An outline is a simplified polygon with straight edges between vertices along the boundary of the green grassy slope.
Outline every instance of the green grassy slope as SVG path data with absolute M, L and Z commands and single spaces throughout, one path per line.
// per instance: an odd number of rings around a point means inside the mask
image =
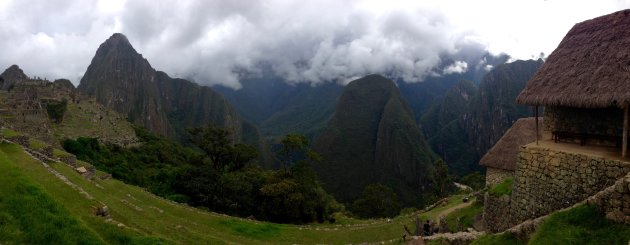
M 4 152 L 0 152 L 0 181 L 3 185 L 0 185 L 0 243 L 30 244 L 39 243 L 63 243 L 104 244 L 102 240 L 91 230 L 85 224 L 70 216 L 67 210 L 43 191 L 41 187 L 28 177 L 22 174 L 21 170 L 12 162 Z
M 527 242 L 519 240 L 513 235 L 507 232 L 499 235 L 488 235 L 474 241 L 472 245 L 515 244 L 545 245 L 566 244 L 599 244 L 624 245 L 630 243 L 630 225 L 626 225 L 614 222 L 605 218 L 603 214 L 594 206 L 582 205 L 562 212 L 554 213 L 541 224 L 531 236 Z
M 112 244 L 135 243 L 212 244 L 238 243 L 245 244 L 309 244 L 320 243 L 341 244 L 371 242 L 397 242 L 403 233 L 402 223 L 413 229 L 414 216 L 401 216 L 393 219 L 391 223 L 384 220 L 359 220 L 340 218 L 338 224 L 319 224 L 302 226 L 277 224 L 254 221 L 203 211 L 161 199 L 137 187 L 128 185 L 113 179 L 102 180 L 98 177 L 91 181 L 83 178 L 68 166 L 62 163 L 52 163 L 51 167 L 87 193 L 93 200 L 57 178 L 37 161 L 25 154 L 18 145 L 0 144 L 0 168 L 13 169 L 9 171 L 0 171 L 1 178 L 10 178 L 15 174 L 31 181 L 15 180 L 21 183 L 31 183 L 63 212 L 61 216 L 77 224 L 73 227 L 68 225 L 68 232 L 76 236 Z M 420 215 L 421 219 L 434 218 L 438 213 L 461 202 L 461 196 L 454 196 L 452 201 L 446 206 L 437 208 Z M 111 221 L 93 215 L 93 208 L 102 204 L 107 205 L 111 215 Z M 0 213 L 7 212 L 7 208 L 0 207 Z M 11 229 L 25 232 L 21 227 Z M 4 201 L 5 192 L 0 194 Z M 104 174 L 97 171 L 97 177 Z
M 582 205 L 569 210 L 551 215 L 537 230 L 532 236 L 528 244 L 609 244 L 611 245 L 618 244 L 622 245 L 630 243 L 630 225 L 625 225 L 608 220 L 604 216 L 595 206 Z

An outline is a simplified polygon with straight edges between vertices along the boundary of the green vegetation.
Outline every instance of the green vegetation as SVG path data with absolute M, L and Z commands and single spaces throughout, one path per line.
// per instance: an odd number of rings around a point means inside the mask
M 437 239 L 435 240 L 431 240 L 426 243 L 428 245 L 449 245 L 451 244 L 447 241 L 449 240 L 443 239 Z
M 504 245 L 508 244 L 513 245 L 522 245 L 526 244 L 525 242 L 521 241 L 514 236 L 513 234 L 509 233 L 502 233 L 504 234 L 496 235 L 487 235 L 480 238 L 474 241 L 471 245 Z
M 49 101 L 46 105 L 46 107 L 47 113 L 49 117 L 53 122 L 58 124 L 62 123 L 64 117 L 65 111 L 66 113 L 68 102 L 65 98 L 60 101 Z
M 228 131 L 212 126 L 190 130 L 191 140 L 203 153 L 182 146 L 138 128 L 137 135 L 143 144 L 135 147 L 127 148 L 112 144 L 101 145 L 96 138 L 79 138 L 75 140 L 68 139 L 62 144 L 66 150 L 76 155 L 79 160 L 90 162 L 98 169 L 111 173 L 113 177 L 135 185 L 141 186 L 158 195 L 179 202 L 186 202 L 194 206 L 200 206 L 215 211 L 244 217 L 253 216 L 259 219 L 283 223 L 323 222 L 329 219 L 334 212 L 342 208 L 320 185 L 310 165 L 320 158 L 307 147 L 308 143 L 303 136 L 290 135 L 282 141 L 281 157 L 288 167 L 282 170 L 264 170 L 253 162 L 257 157 L 256 148 L 242 144 L 230 144 Z
M 36 150 L 40 150 L 48 146 L 49 145 L 41 141 L 36 139 L 30 138 L 29 141 L 29 148 L 36 149 Z
M 475 172 L 468 174 L 459 179 L 459 183 L 469 186 L 474 190 L 480 190 L 484 188 L 485 186 L 485 176 L 478 172 Z
M 360 197 L 356 200 L 354 202 L 352 206 L 352 212 L 360 217 L 365 218 L 394 217 L 393 216 L 399 215 L 401 207 L 397 196 L 391 188 L 382 184 L 371 184 L 366 186 Z
M 225 226 L 230 229 L 233 234 L 235 235 L 258 240 L 264 240 L 269 239 L 281 234 L 283 229 L 283 225 L 269 223 L 263 224 L 258 224 L 250 222 L 239 220 L 228 220 L 224 221 L 220 221 L 219 224 Z
M 438 178 L 434 178 L 435 174 L 442 172 L 433 165 L 439 157 L 433 153 L 416 123 L 409 107 L 394 82 L 379 75 L 369 75 L 347 84 L 337 104 L 336 111 L 327 128 L 313 144 L 313 149 L 323 156 L 322 161 L 314 166 L 327 191 L 335 195 L 337 199 L 346 204 L 351 204 L 359 197 L 366 186 L 375 183 L 381 183 L 393 189 L 403 206 L 411 206 L 420 207 L 437 199 L 446 193 L 435 194 L 446 188 L 433 184 L 441 182 Z
M 511 195 L 513 189 L 513 185 L 514 179 L 512 178 L 506 178 L 505 180 L 498 184 L 494 186 L 488 191 L 490 195 L 494 196 L 499 197 L 503 195 Z
M 450 88 L 439 102 L 430 107 L 422 116 L 419 121 L 433 150 L 445 160 L 449 168 L 449 172 L 457 176 L 461 176 L 471 172 L 482 170 L 478 164 L 479 154 L 475 152 L 474 148 L 467 139 L 467 135 L 462 118 L 464 114 L 468 112 L 469 105 L 472 98 L 476 93 L 477 89 L 471 81 L 462 80 Z
M 392 219 L 391 223 L 384 220 L 359 220 L 337 215 L 337 224 L 286 225 L 247 220 L 204 211 L 175 203 L 159 198 L 140 188 L 126 184 L 114 179 L 103 180 L 98 177 L 106 174 L 98 170 L 96 179 L 88 180 L 79 175 L 70 167 L 64 164 L 54 164 L 50 166 L 95 199 L 89 199 L 50 173 L 38 162 L 30 158 L 16 145 L 0 144 L 0 151 L 5 152 L 14 167 L 38 184 L 41 189 L 67 210 L 73 218 L 83 224 L 100 237 L 107 244 L 156 244 L 160 243 L 191 244 L 225 244 L 229 243 L 250 244 L 313 244 L 317 243 L 336 244 L 378 243 L 382 241 L 399 241 L 402 234 L 402 225 L 413 226 L 416 215 L 400 216 Z M 423 219 L 435 219 L 439 213 L 461 203 L 462 194 L 451 198 L 448 204 L 419 215 Z M 103 218 L 95 216 L 92 210 L 97 205 L 105 205 L 109 207 L 112 221 L 107 222 Z M 0 170 L 1 176 L 10 172 Z M 123 226 L 117 227 L 120 222 Z
M 91 209 L 97 205 L 96 201 L 86 199 L 50 174 L 37 162 L 24 153 L 19 146 L 2 143 L 0 149 L 0 182 L 4 183 L 0 187 L 0 243 L 17 244 L 102 244 L 106 243 L 119 244 L 158 244 L 162 240 L 152 237 L 147 237 L 117 227 L 113 224 L 109 224 L 91 214 Z M 70 168 L 64 166 L 68 172 L 74 174 Z
M 618 244 L 623 245 L 627 244 L 630 238 L 630 226 L 614 222 L 605 218 L 603 214 L 594 206 L 582 205 L 566 211 L 553 214 L 542 224 L 532 236 L 529 242 L 531 244 Z
M 68 153 L 68 152 L 54 148 L 53 151 L 53 156 L 56 157 L 62 157 L 72 155 Z
M 177 194 L 174 188 L 178 176 L 184 171 L 184 167 L 193 164 L 202 165 L 202 156 L 194 151 L 183 147 L 162 138 L 157 137 L 142 129 L 137 128 L 136 133 L 143 143 L 137 147 L 127 148 L 112 144 L 101 145 L 96 138 L 79 138 L 75 140 L 67 139 L 63 142 L 63 146 L 66 151 L 76 155 L 78 159 L 90 163 L 100 170 L 111 173 L 113 177 L 134 185 L 145 187 L 155 194 L 177 201 L 188 201 Z
M 473 245 L 518 244 L 554 245 L 559 244 L 615 244 L 624 245 L 628 243 L 630 236 L 630 226 L 614 222 L 605 218 L 603 214 L 595 206 L 585 205 L 580 206 L 561 212 L 553 214 L 543 222 L 531 236 L 527 243 L 517 239 L 513 234 L 505 232 L 499 235 L 489 235 L 478 239 L 471 244 Z
M 449 226 L 449 231 L 459 231 L 457 228 L 458 218 L 462 228 L 465 230 L 470 227 L 473 227 L 474 219 L 475 217 L 483 212 L 483 205 L 479 200 L 471 205 L 457 210 L 453 212 L 446 216 L 446 221 Z
M 1 131 L 2 135 L 6 137 L 10 137 L 21 136 L 21 134 L 13 130 L 7 128 L 3 128 Z
M 19 244 L 62 244 L 60 243 L 103 244 L 102 240 L 82 223 L 71 217 L 66 209 L 55 201 L 30 179 L 22 174 L 13 164 L 4 153 L 0 151 L 0 184 L 0 228 L 0 243 L 9 242 Z
M 68 138 L 74 139 L 80 137 L 93 137 L 105 142 L 123 142 L 127 141 L 132 142 L 136 140 L 134 130 L 131 123 L 125 120 L 124 116 L 112 111 L 97 103 L 88 99 L 83 99 L 72 103 L 68 103 L 67 110 L 64 115 L 63 120 L 61 124 L 52 123 L 49 127 L 53 130 L 53 134 L 58 141 Z

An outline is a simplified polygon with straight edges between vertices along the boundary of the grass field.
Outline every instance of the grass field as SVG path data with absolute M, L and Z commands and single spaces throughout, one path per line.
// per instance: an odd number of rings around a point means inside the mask
M 129 243 L 134 244 L 160 243 L 185 244 L 224 244 L 229 243 L 252 244 L 313 244 L 318 243 L 341 244 L 373 242 L 400 243 L 404 223 L 413 230 L 415 219 L 414 215 L 399 216 L 390 221 L 384 220 L 359 220 L 348 218 L 340 218 L 338 224 L 288 225 L 254 221 L 203 211 L 159 198 L 137 187 L 125 184 L 115 179 L 102 180 L 98 178 L 91 180 L 85 179 L 64 163 L 51 163 L 51 168 L 67 178 L 67 183 L 56 177 L 39 162 L 24 153 L 20 146 L 9 144 L 0 144 L 0 167 L 14 169 L 10 172 L 30 180 L 31 185 L 39 189 L 42 194 L 62 212 L 61 216 L 75 221 L 78 230 L 84 230 L 84 233 L 59 231 L 63 233 L 71 233 L 76 236 L 97 236 L 93 240 L 113 244 Z M 438 213 L 462 202 L 462 195 L 452 197 L 449 204 L 419 215 L 421 219 L 435 219 Z M 108 206 L 111 216 L 109 221 L 94 214 L 94 208 L 101 205 Z M 3 198 L 11 193 L 0 193 Z M 97 171 L 97 176 L 105 174 Z M 26 232 L 17 227 L 18 232 Z M 0 175 L 7 175 L 3 170 Z

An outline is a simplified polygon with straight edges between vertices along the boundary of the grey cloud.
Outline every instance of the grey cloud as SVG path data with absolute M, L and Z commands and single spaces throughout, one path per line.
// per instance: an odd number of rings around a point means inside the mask
M 114 32 L 123 32 L 138 51 L 144 55 L 156 69 L 163 70 L 173 76 L 189 78 L 204 84 L 221 84 L 238 89 L 242 78 L 262 74 L 262 65 L 266 64 L 270 71 L 292 83 L 305 82 L 315 84 L 331 81 L 345 83 L 350 79 L 370 73 L 380 73 L 409 82 L 420 82 L 427 76 L 435 74 L 456 61 L 466 61 L 469 68 L 480 66 L 469 61 L 485 50 L 483 45 L 465 40 L 466 33 L 459 32 L 442 13 L 416 7 L 379 12 L 362 8 L 362 2 L 349 0 L 293 1 L 272 0 L 262 1 L 225 1 L 213 0 L 167 1 L 134 0 L 127 1 L 121 13 L 100 14 L 94 1 L 40 1 L 35 9 L 24 5 L 26 1 L 14 1 L 3 11 L 7 13 L 19 10 L 24 14 L 0 17 L 0 38 L 4 38 L 0 46 L 5 52 L 0 64 L 5 67 L 16 62 L 29 74 L 53 78 L 66 77 L 76 82 L 87 67 L 98 45 Z

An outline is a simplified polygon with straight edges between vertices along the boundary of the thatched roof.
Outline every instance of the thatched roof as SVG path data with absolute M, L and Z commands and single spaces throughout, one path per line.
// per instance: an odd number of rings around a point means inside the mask
M 536 141 L 535 122 L 534 116 L 529 118 L 521 118 L 515 122 L 489 151 L 484 155 L 480 161 L 480 165 L 507 170 L 516 170 L 517 156 L 521 146 Z M 543 123 L 542 118 L 539 118 L 539 128 L 542 129 Z
M 517 98 L 517 102 L 521 104 L 552 106 L 562 106 L 588 108 L 598 108 L 612 106 L 622 107 L 630 103 L 630 9 L 628 9 L 585 21 L 577 24 L 570 30 L 556 49 L 551 54 L 540 69 L 529 82 Z

